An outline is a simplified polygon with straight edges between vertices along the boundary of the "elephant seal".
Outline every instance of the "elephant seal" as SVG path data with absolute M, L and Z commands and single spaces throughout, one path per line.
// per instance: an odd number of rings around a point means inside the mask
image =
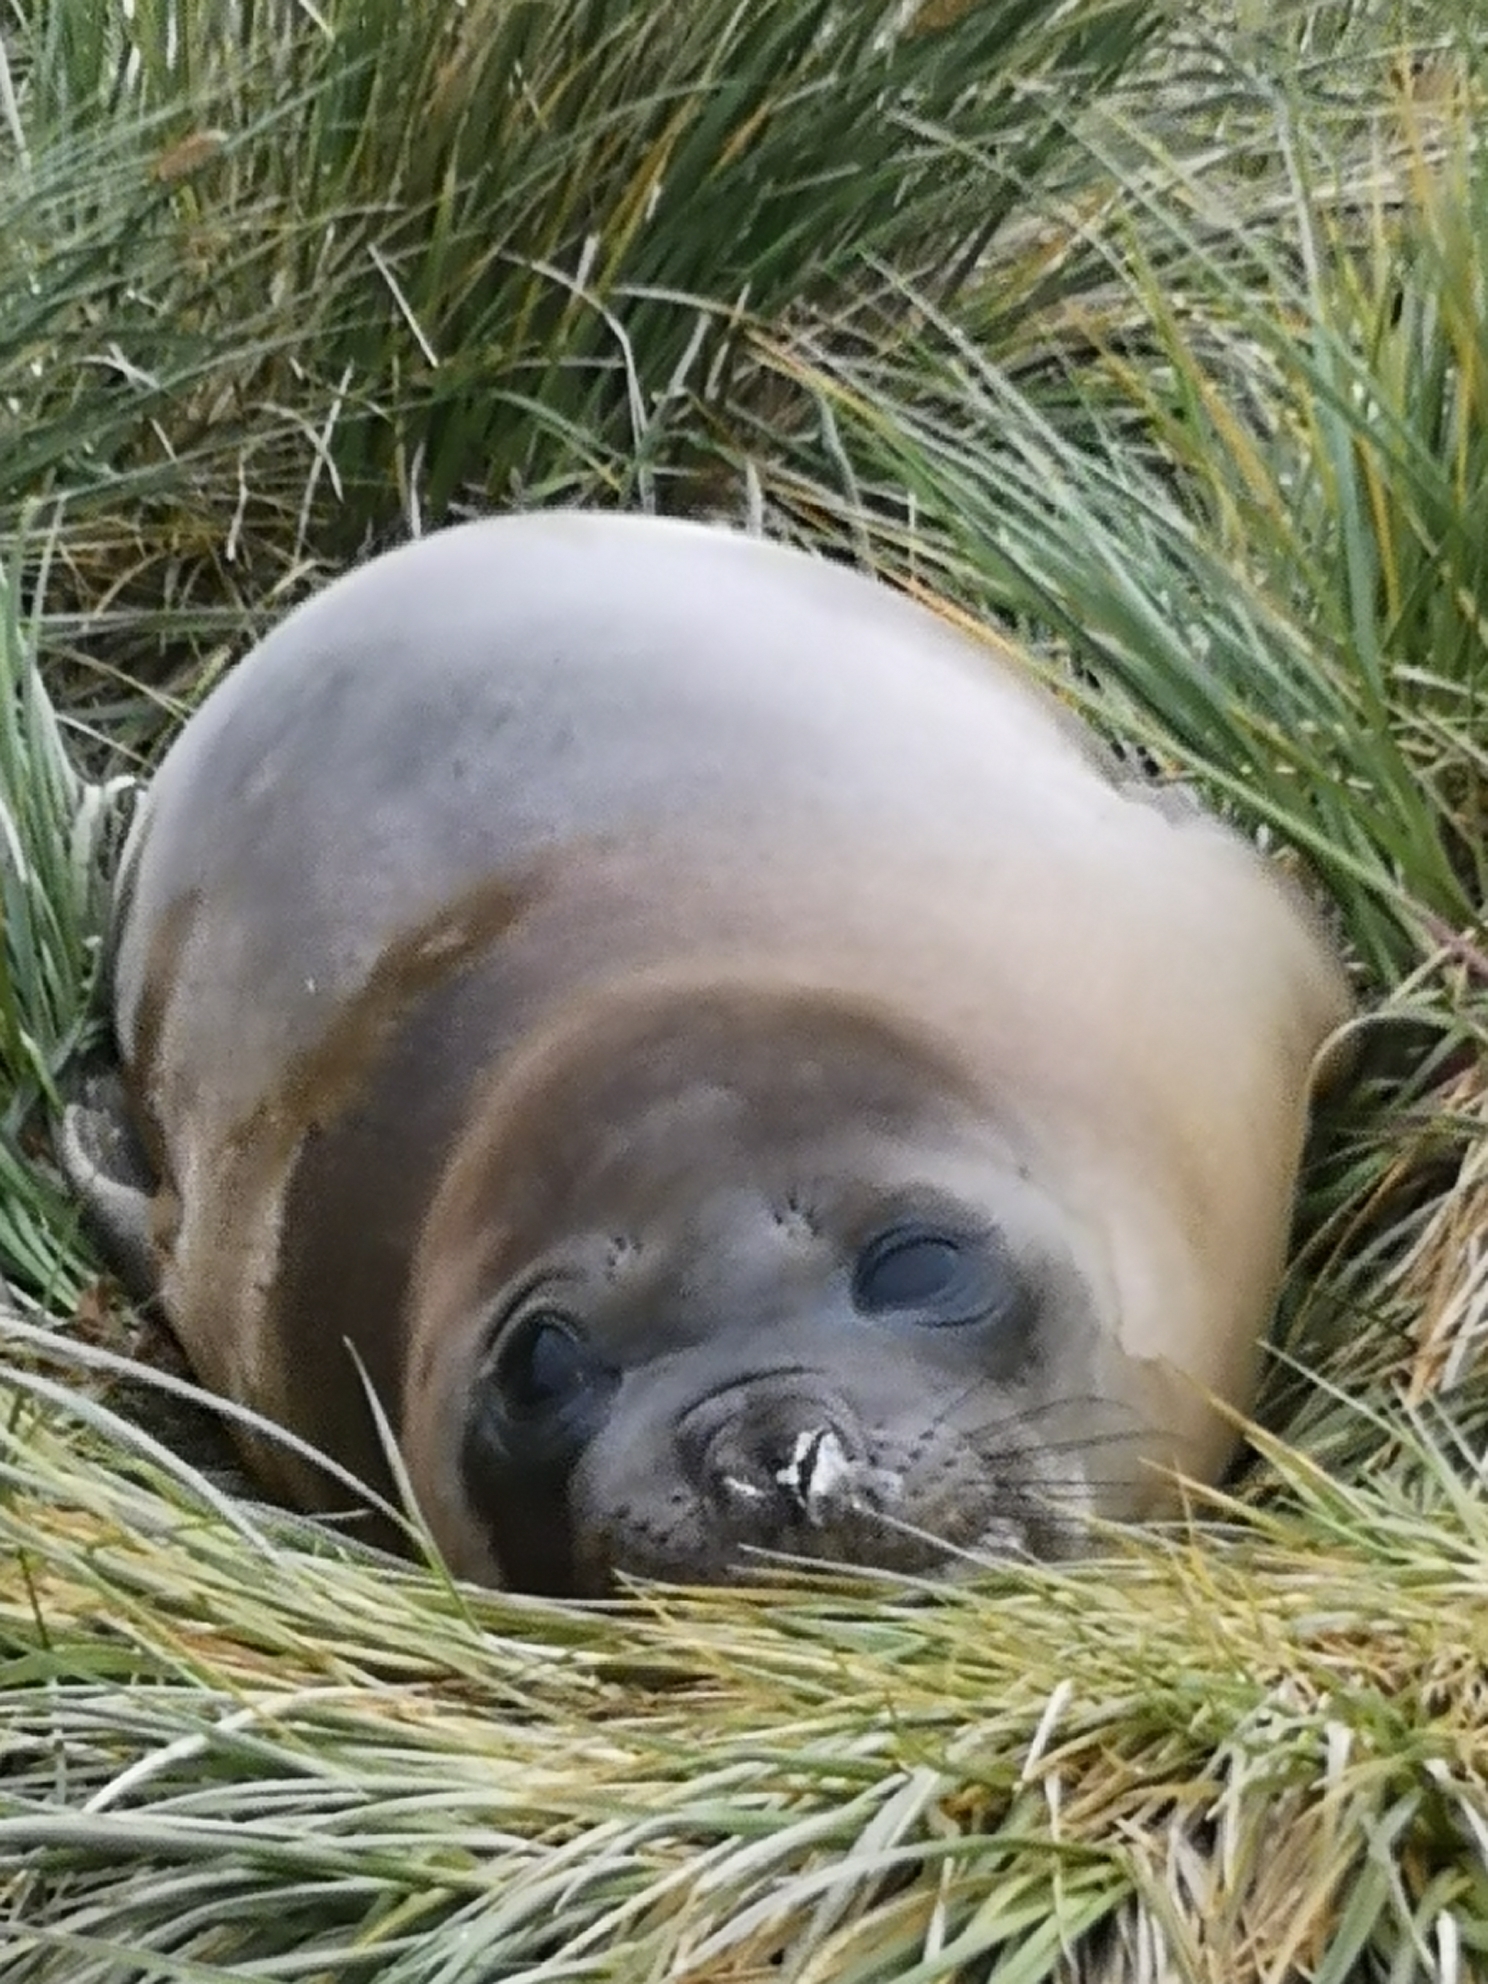
M 1238 835 L 1123 778 L 1096 741 L 1001 648 L 860 574 L 720 527 L 556 512 L 459 525 L 376 558 L 295 610 L 210 695 L 167 752 L 127 843 L 117 894 L 112 988 L 127 1121 L 69 1121 L 71 1168 L 120 1256 L 149 1278 L 202 1383 L 290 1428 L 368 1481 L 386 1483 L 389 1432 L 433 1537 L 456 1574 L 546 1593 L 600 1593 L 620 1571 L 702 1582 L 751 1575 L 772 1551 L 929 1574 L 988 1557 L 1074 1550 L 1090 1517 L 1144 1517 L 1174 1506 L 1173 1468 L 1213 1478 L 1235 1438 L 1216 1401 L 1246 1405 L 1280 1276 L 1317 1050 L 1349 1011 L 1343 974 L 1311 915 Z M 345 1492 L 271 1439 L 245 1444 L 262 1482 L 308 1509 L 334 1508 Z

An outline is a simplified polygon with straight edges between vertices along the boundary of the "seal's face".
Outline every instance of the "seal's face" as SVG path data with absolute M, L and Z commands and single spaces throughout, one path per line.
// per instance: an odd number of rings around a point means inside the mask
M 414 1316 L 415 1351 L 446 1396 L 459 1480 L 433 1498 L 478 1527 L 504 1582 L 533 1590 L 602 1592 L 616 1571 L 714 1583 L 759 1572 L 770 1552 L 934 1574 L 1008 1554 L 1054 1555 L 1076 1540 L 1089 1499 L 1093 1412 L 1101 1418 L 1101 1373 L 1090 1367 L 1092 1264 L 1071 1257 L 1067 1209 L 1051 1205 L 955 1071 L 879 1017 L 810 996 L 712 992 L 591 1018 L 494 1094 L 446 1183 L 425 1252 L 431 1263 Z M 1110 1399 L 1103 1419 L 1113 1466 L 1132 1416 Z

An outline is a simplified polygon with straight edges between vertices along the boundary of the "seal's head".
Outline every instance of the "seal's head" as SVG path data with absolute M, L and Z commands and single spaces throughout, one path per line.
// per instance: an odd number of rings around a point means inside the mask
M 456 1571 L 547 1592 L 602 1592 L 616 1571 L 711 1583 L 758 1572 L 765 1552 L 941 1573 L 967 1559 L 1056 1554 L 1075 1541 L 1091 1501 L 1090 1469 L 1132 1466 L 1127 1441 L 1140 1427 L 1095 1317 L 1099 1265 L 1072 1250 L 1070 1207 L 1051 1200 L 957 1058 L 884 1012 L 808 990 L 719 985 L 626 991 L 589 1003 L 505 1068 L 473 1114 L 422 1236 L 414 1284 L 403 1444 L 415 1490 Z

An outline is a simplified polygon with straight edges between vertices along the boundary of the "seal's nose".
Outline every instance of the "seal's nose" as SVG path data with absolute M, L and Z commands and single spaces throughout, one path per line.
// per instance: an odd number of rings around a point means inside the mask
M 792 1387 L 780 1392 L 749 1385 L 737 1387 L 726 1399 L 713 1399 L 699 1457 L 702 1485 L 736 1532 L 766 1543 L 805 1530 L 832 1530 L 883 1507 L 886 1483 L 881 1472 L 870 1465 L 863 1429 L 842 1399 Z
M 750 1454 L 719 1454 L 711 1471 L 718 1499 L 736 1506 L 742 1514 L 767 1521 L 772 1512 L 786 1524 L 803 1521 L 812 1528 L 821 1528 L 857 1507 L 859 1468 L 854 1465 L 836 1428 L 824 1422 L 798 1432 L 787 1456 L 777 1441 Z

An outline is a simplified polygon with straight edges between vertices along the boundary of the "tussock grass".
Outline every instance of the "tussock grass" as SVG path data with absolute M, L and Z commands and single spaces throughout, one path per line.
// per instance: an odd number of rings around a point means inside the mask
M 1488 1973 L 1488 1782 L 1484 1722 L 1488 951 L 1482 923 L 1488 568 L 1488 53 L 1473 1 L 1163 8 L 1021 0 L 845 11 L 809 0 L 436 4 L 102 5 L 9 0 L 0 89 L 0 521 L 0 1263 L 32 1325 L 0 1324 L 0 1964 L 24 1984 L 257 1977 L 488 1984 L 494 1979 L 1461 1980 Z M 1098 1565 L 1007 1569 L 951 1592 L 803 1578 L 759 1594 L 640 1592 L 622 1607 L 562 1609 L 466 1591 L 229 1495 L 114 1408 L 90 1342 L 127 1339 L 47 1158 L 47 1120 L 98 1030 L 91 1003 L 107 869 L 134 775 L 191 702 L 285 601 L 363 547 L 468 508 L 566 500 L 721 512 L 865 564 L 956 614 L 1010 626 L 1037 667 L 1114 739 L 1301 857 L 1357 969 L 1366 1070 L 1319 1144 L 1250 1469 L 1172 1534 L 1113 1535 Z
M 1420 1948 L 1438 1965 L 1419 1974 L 1471 1976 L 1481 1956 L 1485 1504 L 1419 1450 L 1441 1493 L 1428 1513 L 1380 1483 L 1347 1484 L 1279 1453 L 1293 1496 L 1287 1511 L 1243 1514 L 1221 1548 L 1202 1534 L 1118 1539 L 1109 1563 L 917 1593 L 818 1580 L 781 1594 L 647 1592 L 630 1608 L 572 1608 L 460 1593 L 272 1521 L 247 1539 L 211 1519 L 184 1472 L 112 1456 L 98 1415 L 89 1442 L 38 1421 L 6 1440 L 0 1526 L 24 1573 L 0 1600 L 9 1755 L 0 1854 L 11 1858 L 13 1975 L 459 1978 L 597 1976 L 908 1978 L 1159 1975 L 1367 1975 L 1369 1955 Z M 124 1948 L 158 1950 L 153 1968 L 121 1969 Z
M 943 7 L 833 6 L 826 0 L 699 0 L 648 10 L 624 0 L 491 0 L 413 7 L 394 1 L 74 8 L 40 0 L 13 8 L 13 61 L 26 154 L 0 184 L 0 395 L 26 407 L 26 422 L 0 464 L 0 514 L 10 491 L 63 506 L 63 558 L 129 659 L 201 621 L 204 636 L 270 611 L 316 559 L 346 556 L 366 538 L 441 517 L 453 501 L 529 503 L 581 500 L 654 504 L 697 458 L 697 407 L 756 402 L 739 354 L 742 322 L 784 326 L 804 310 L 846 316 L 882 287 L 874 262 L 908 270 L 936 297 L 950 299 L 1064 139 L 1066 116 L 1104 89 L 1151 32 L 1156 10 L 1110 0 L 987 0 Z
M 4 933 L 4 961 L 0 971 L 0 1258 L 41 1294 L 70 1308 L 80 1290 L 82 1265 L 73 1246 L 77 1219 L 52 1177 L 29 1161 L 25 1137 L 40 1104 L 58 1109 L 60 1073 L 88 1044 L 94 1029 L 89 1003 L 106 913 L 109 830 L 126 776 L 94 784 L 81 777 L 40 670 L 40 606 L 26 607 L 22 552 L 17 546 L 7 569 L 0 569 L 0 924 Z M 37 600 L 43 591 L 47 562 L 42 552 Z

